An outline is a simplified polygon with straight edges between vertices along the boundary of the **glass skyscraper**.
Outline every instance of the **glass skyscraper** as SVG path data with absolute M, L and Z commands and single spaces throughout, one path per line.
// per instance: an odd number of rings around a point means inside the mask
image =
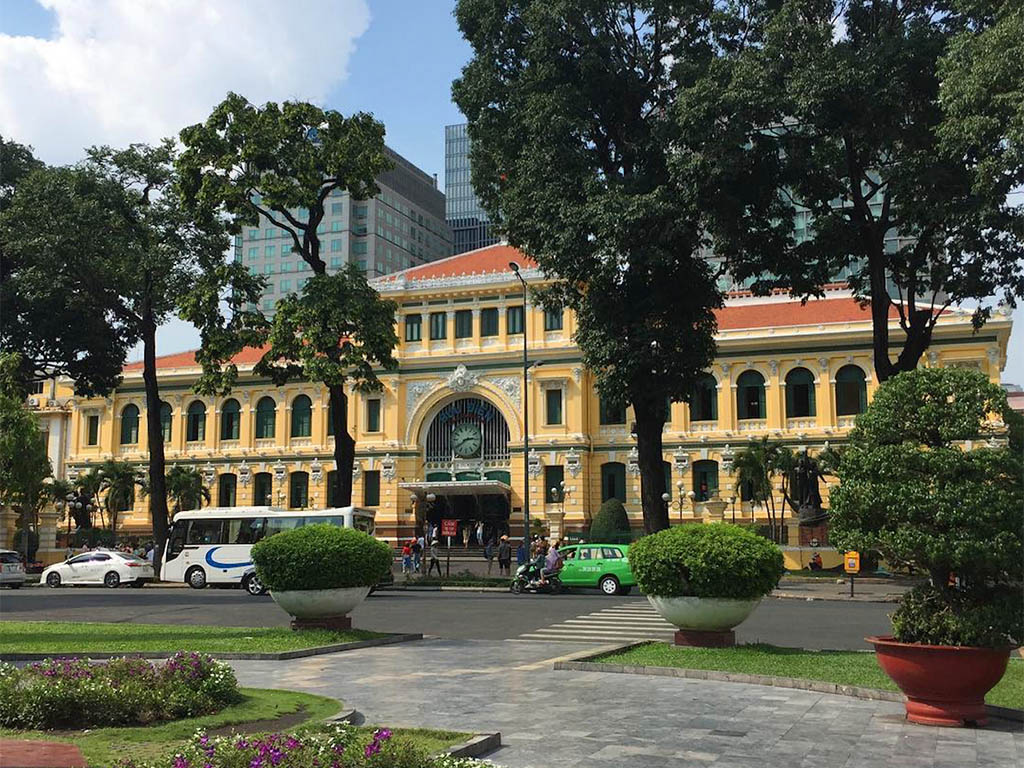
M 500 239 L 492 234 L 489 219 L 473 190 L 470 174 L 470 161 L 469 154 L 470 142 L 467 131 L 467 123 L 445 126 L 445 178 L 446 218 L 453 235 L 453 253 L 458 254 L 496 243 Z
M 445 198 L 437 188 L 436 177 L 429 175 L 392 150 L 387 148 L 394 167 L 380 174 L 376 180 L 380 192 L 369 200 L 354 200 L 347 191 L 335 190 L 325 202 L 325 216 L 318 229 L 321 246 L 320 254 L 330 275 L 348 263 L 356 263 L 369 279 L 453 255 L 452 236 L 445 219 Z M 285 231 L 262 217 L 258 226 L 246 227 L 235 239 L 235 260 L 244 263 L 252 273 L 264 275 L 268 282 L 258 308 L 268 315 L 272 315 L 278 299 L 300 290 L 312 274 L 310 267 L 291 250 L 292 241 Z M 303 209 L 291 212 L 300 219 L 308 215 Z

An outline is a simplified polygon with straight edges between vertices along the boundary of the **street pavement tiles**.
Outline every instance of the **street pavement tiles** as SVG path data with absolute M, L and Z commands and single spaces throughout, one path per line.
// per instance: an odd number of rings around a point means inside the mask
M 616 603 L 605 608 L 522 634 L 510 640 L 559 642 L 602 643 L 626 642 L 644 640 L 672 640 L 676 628 L 661 617 L 650 604 L 645 602 Z

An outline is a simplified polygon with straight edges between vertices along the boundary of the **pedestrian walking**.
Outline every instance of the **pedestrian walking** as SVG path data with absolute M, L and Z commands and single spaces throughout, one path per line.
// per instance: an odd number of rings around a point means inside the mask
M 510 576 L 511 548 L 507 535 L 502 535 L 497 550 L 497 556 L 499 567 L 499 575 Z
M 484 526 L 483 522 L 479 522 L 476 529 L 476 534 L 477 542 L 479 546 L 484 546 Z
M 401 555 L 402 553 L 402 573 L 407 574 L 411 572 L 412 564 L 412 548 L 410 542 L 406 541 L 403 545 Z
M 430 544 L 429 553 L 429 562 L 427 574 L 429 577 L 436 565 L 438 577 L 441 578 L 442 576 L 438 554 L 438 539 L 433 539 Z
M 528 554 L 526 539 L 525 538 L 520 541 L 516 551 L 517 567 L 524 565 L 527 562 Z
M 487 575 L 490 576 L 492 572 L 493 565 L 495 554 L 495 548 L 493 539 L 487 541 L 487 543 L 484 549 L 484 556 L 487 562 Z

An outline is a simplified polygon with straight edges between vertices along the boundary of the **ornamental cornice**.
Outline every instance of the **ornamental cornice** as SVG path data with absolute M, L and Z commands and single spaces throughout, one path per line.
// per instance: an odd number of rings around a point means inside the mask
M 517 282 L 510 272 L 499 272 L 477 273 L 476 272 L 428 278 L 410 278 L 400 275 L 389 279 L 383 278 L 371 281 L 371 285 L 381 294 L 388 294 L 423 290 L 461 288 L 476 286 L 495 285 Z M 541 270 L 534 268 L 520 270 L 520 274 L 526 281 L 546 279 Z

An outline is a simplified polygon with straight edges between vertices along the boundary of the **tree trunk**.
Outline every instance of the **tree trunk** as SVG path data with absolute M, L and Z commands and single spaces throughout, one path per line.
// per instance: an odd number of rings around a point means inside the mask
M 873 361 L 879 382 L 883 382 L 895 374 L 889 355 L 889 308 L 891 304 L 886 282 L 884 246 L 880 242 L 871 244 L 872 250 L 877 251 L 869 256 L 869 270 L 871 297 L 871 302 Z
M 150 513 L 153 528 L 155 549 L 153 562 L 155 574 L 159 578 L 163 552 L 168 533 L 168 517 L 165 476 L 165 458 L 162 429 L 160 419 L 160 400 L 156 368 L 156 321 L 147 306 L 143 319 L 144 367 L 143 371 L 146 401 Z
M 641 499 L 645 532 L 649 534 L 665 529 L 669 527 L 668 507 L 662 496 L 666 491 L 663 467 L 663 448 L 662 437 L 665 420 L 665 412 L 664 397 L 657 400 L 646 398 L 641 402 L 634 400 L 634 411 L 636 418 L 636 431 L 638 458 L 641 480 Z
M 334 453 L 336 468 L 334 496 L 334 506 L 341 507 L 352 505 L 352 494 L 355 442 L 347 428 L 347 417 L 348 399 L 344 392 L 343 384 L 328 387 L 330 399 L 332 416 L 332 424 L 335 442 Z

